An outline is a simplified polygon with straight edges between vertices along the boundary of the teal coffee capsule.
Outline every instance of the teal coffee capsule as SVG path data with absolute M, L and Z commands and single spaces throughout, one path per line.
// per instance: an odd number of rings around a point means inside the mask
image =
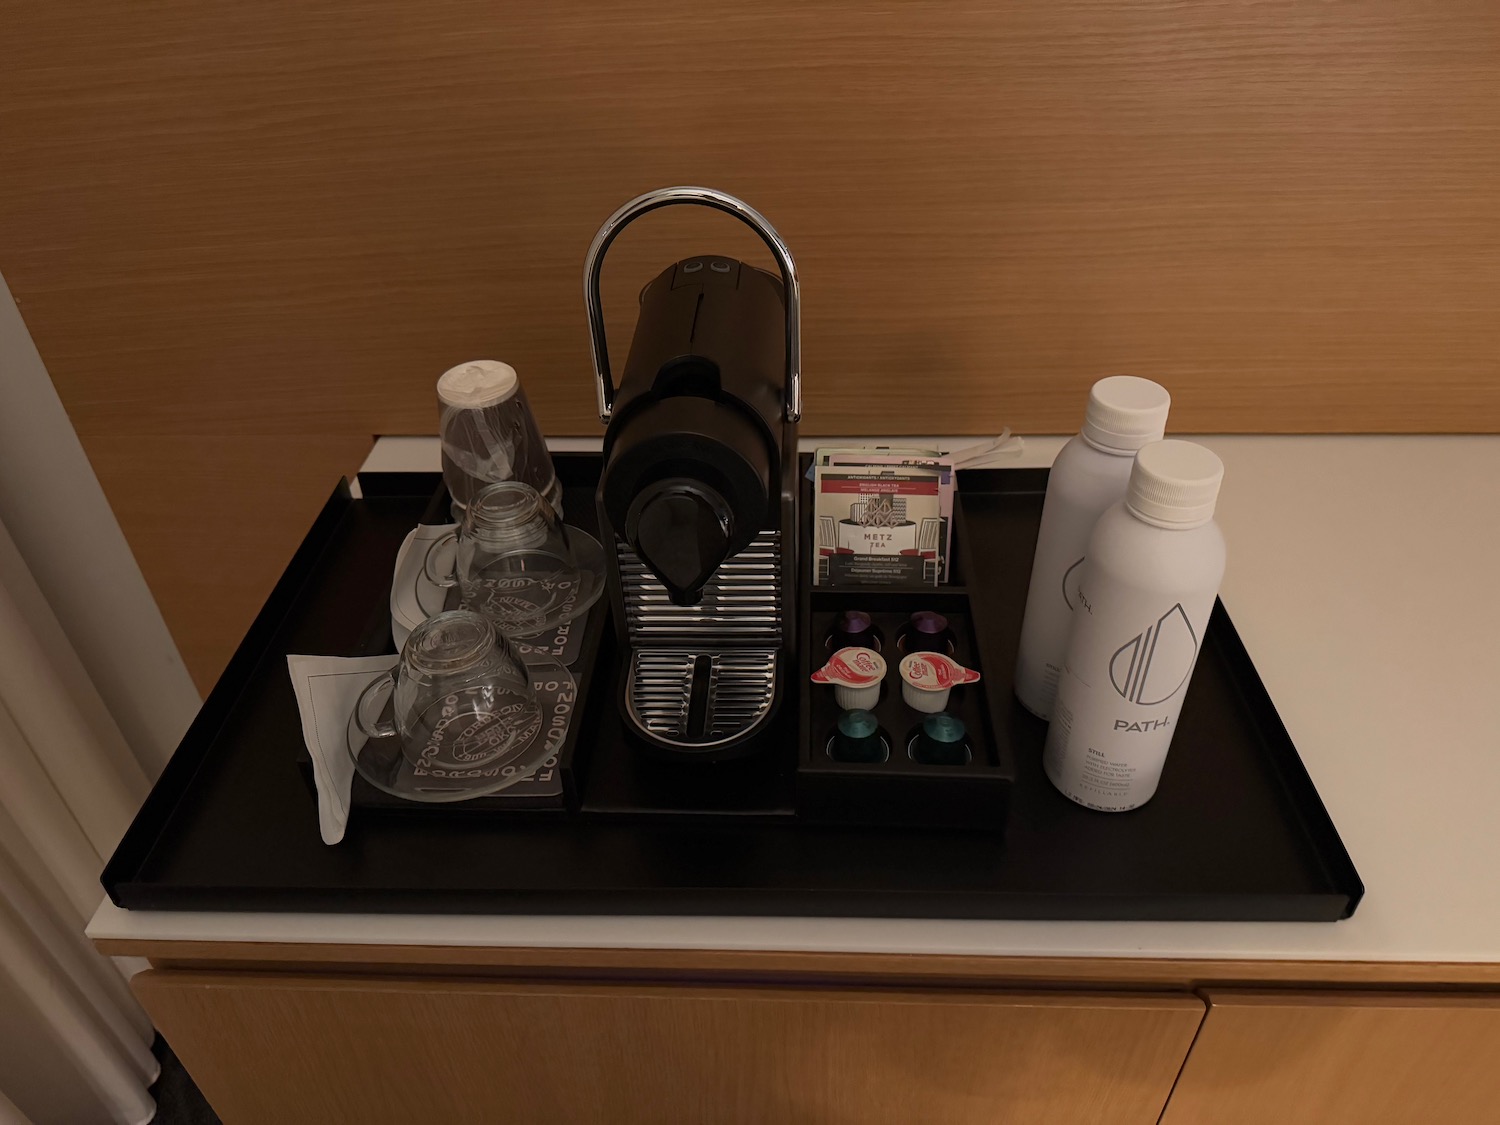
M 836 760 L 852 762 L 876 762 L 884 760 L 887 753 L 884 740 L 880 734 L 877 718 L 868 710 L 857 709 L 844 712 L 839 719 L 831 754 Z
M 960 765 L 970 760 L 966 739 L 966 726 L 961 719 L 944 711 L 930 715 L 923 721 L 914 746 L 913 755 L 917 761 L 927 764 Z

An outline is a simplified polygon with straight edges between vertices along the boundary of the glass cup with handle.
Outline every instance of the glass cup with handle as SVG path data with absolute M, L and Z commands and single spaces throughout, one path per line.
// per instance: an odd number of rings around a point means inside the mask
M 530 675 L 511 642 L 485 616 L 461 609 L 440 613 L 419 624 L 408 637 L 396 667 L 370 683 L 362 692 L 355 707 L 355 723 L 368 738 L 399 738 L 403 755 L 415 767 L 439 773 L 460 773 L 498 764 L 532 744 L 542 731 L 542 709 Z M 388 699 L 392 717 L 382 717 Z
M 515 480 L 488 485 L 471 499 L 459 528 L 431 544 L 424 565 L 428 580 L 441 587 L 459 587 L 462 607 L 487 616 L 508 636 L 531 637 L 583 615 L 603 593 L 604 556 L 598 542 L 579 529 L 563 525 L 554 508 L 533 487 Z

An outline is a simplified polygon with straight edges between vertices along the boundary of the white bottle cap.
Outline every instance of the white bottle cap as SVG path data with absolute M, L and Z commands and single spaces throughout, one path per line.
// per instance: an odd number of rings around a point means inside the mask
M 1223 475 L 1223 464 L 1217 455 L 1201 445 L 1184 440 L 1163 440 L 1146 445 L 1136 454 L 1124 503 L 1131 512 L 1148 523 L 1164 528 L 1185 529 L 1200 526 L 1212 519 Z
M 492 360 L 477 360 L 458 365 L 445 372 L 438 380 L 437 389 L 440 401 L 448 406 L 460 409 L 478 409 L 502 403 L 513 396 L 519 387 L 519 379 L 516 370 L 508 364 Z
M 1160 440 L 1164 433 L 1171 399 L 1166 389 L 1151 380 L 1122 374 L 1101 379 L 1091 388 L 1082 435 L 1089 444 L 1106 452 L 1126 454 L 1135 452 L 1148 443 Z

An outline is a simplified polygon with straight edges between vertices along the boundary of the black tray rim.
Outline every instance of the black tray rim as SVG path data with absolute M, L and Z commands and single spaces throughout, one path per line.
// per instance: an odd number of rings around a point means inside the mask
M 101 873 L 101 883 L 113 904 L 126 908 L 123 898 L 135 889 L 147 889 L 151 885 L 137 882 L 178 806 L 216 742 L 216 736 L 229 719 L 261 661 L 271 655 L 272 643 L 303 588 L 315 573 L 320 560 L 348 509 L 355 501 L 348 478 L 341 478 L 213 687 Z

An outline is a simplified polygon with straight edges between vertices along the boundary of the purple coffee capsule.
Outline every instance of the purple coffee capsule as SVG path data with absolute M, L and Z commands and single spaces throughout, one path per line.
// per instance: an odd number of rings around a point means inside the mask
M 949 625 L 945 616 L 932 611 L 918 611 L 911 615 L 904 647 L 910 652 L 946 652 L 948 648 Z
M 833 630 L 834 648 L 853 647 L 862 647 L 878 650 L 879 645 L 871 616 L 865 612 L 857 610 L 848 610 L 841 614 L 835 622 Z

